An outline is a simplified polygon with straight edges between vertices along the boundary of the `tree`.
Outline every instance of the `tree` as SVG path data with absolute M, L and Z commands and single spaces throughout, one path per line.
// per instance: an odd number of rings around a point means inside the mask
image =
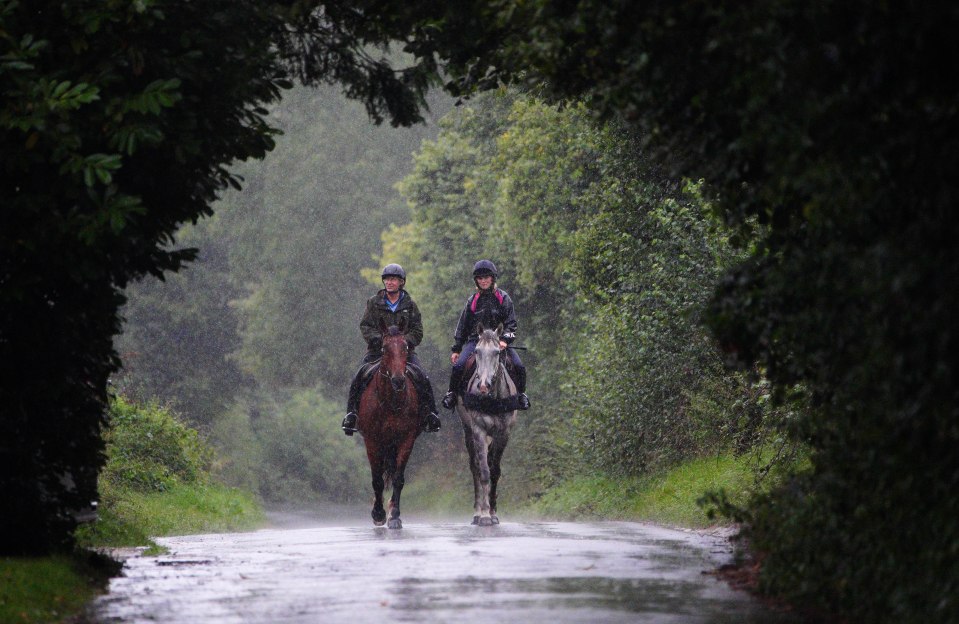
M 956 165 L 959 144 L 958 69 L 942 60 L 956 57 L 958 13 L 935 5 L 796 1 L 719 3 L 696 0 L 667 3 L 546 1 L 476 5 L 462 20 L 450 15 L 430 44 L 448 63 L 451 87 L 465 93 L 501 80 L 541 86 L 556 99 L 584 96 L 599 115 L 624 120 L 670 173 L 706 179 L 716 211 L 754 243 L 749 257 L 730 272 L 714 296 L 710 322 L 734 365 L 761 364 L 781 393 L 799 384 L 809 392 L 816 407 L 797 421 L 792 435 L 813 445 L 812 466 L 789 486 L 755 503 L 754 540 L 766 552 L 764 586 L 800 600 L 874 621 L 952 621 L 959 612 L 959 571 L 956 567 L 959 461 L 956 454 L 959 371 L 954 324 L 959 273 Z
M 194 3 L 139 2 L 84 4 L 38 1 L 27 4 L 6 0 L 0 3 L 0 166 L 2 170 L 0 232 L 0 495 L 8 504 L 0 531 L 0 552 L 38 552 L 69 542 L 74 510 L 95 499 L 96 474 L 103 460 L 100 433 L 106 412 L 107 380 L 119 363 L 110 339 L 118 332 L 122 288 L 140 276 L 178 270 L 195 253 L 174 247 L 173 234 L 180 225 L 210 214 L 210 204 L 223 189 L 241 182 L 228 168 L 234 161 L 262 157 L 273 147 L 273 131 L 264 120 L 265 104 L 276 101 L 294 76 L 309 82 L 337 81 L 378 120 L 388 116 L 395 125 L 417 122 L 431 62 L 393 72 L 386 60 L 373 58 L 370 46 L 387 45 L 389 34 L 363 20 L 363 12 L 351 4 L 327 5 L 321 12 L 300 4 L 221 1 Z

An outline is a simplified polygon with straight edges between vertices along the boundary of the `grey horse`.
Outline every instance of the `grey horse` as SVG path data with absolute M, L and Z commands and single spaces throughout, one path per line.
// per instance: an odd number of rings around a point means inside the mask
M 470 464 L 474 485 L 474 516 L 472 522 L 484 527 L 500 523 L 496 514 L 497 484 L 501 474 L 500 463 L 516 420 L 516 387 L 509 375 L 500 356 L 500 339 L 503 329 L 501 324 L 496 330 L 486 329 L 480 324 L 477 332 L 479 336 L 475 351 L 475 372 L 470 376 L 465 393 L 457 399 L 456 409 L 464 428 L 466 447 L 470 457 Z

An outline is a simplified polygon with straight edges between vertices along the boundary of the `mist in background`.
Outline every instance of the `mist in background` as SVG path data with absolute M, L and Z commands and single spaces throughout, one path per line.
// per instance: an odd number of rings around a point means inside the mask
M 296 88 L 271 113 L 272 124 L 283 131 L 267 160 L 239 164 L 235 169 L 245 180 L 243 191 L 227 193 L 215 207 L 215 215 L 180 231 L 177 246 L 199 248 L 199 259 L 186 270 L 161 281 L 148 278 L 128 289 L 124 331 L 117 344 L 124 367 L 113 383 L 120 392 L 137 400 L 164 402 L 211 439 L 223 459 L 218 471 L 229 483 L 257 491 L 268 504 L 311 505 L 318 501 L 345 503 L 365 500 L 369 473 L 361 446 L 339 430 L 349 381 L 366 349 L 358 328 L 365 301 L 378 287 L 363 276 L 362 269 L 374 269 L 382 246 L 381 233 L 391 225 L 409 222 L 409 211 L 394 185 L 413 169 L 412 153 L 439 131 L 434 121 L 407 129 L 373 125 L 361 104 L 346 99 L 333 88 Z M 434 120 L 450 108 L 451 102 L 439 95 L 429 103 Z

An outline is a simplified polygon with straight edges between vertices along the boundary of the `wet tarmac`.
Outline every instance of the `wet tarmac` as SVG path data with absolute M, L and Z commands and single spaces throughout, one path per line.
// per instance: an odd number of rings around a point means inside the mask
M 476 528 L 465 523 L 407 523 L 401 531 L 362 525 L 272 529 L 249 533 L 187 536 L 157 539 L 170 553 L 155 557 L 133 556 L 126 561 L 123 575 L 111 581 L 109 593 L 96 601 L 89 619 L 101 623 L 227 623 L 412 622 L 632 623 L 775 624 L 798 621 L 785 614 L 772 611 L 744 592 L 735 590 L 708 573 L 731 558 L 730 547 L 721 536 L 673 530 L 650 525 L 621 522 L 585 523 L 532 522 Z

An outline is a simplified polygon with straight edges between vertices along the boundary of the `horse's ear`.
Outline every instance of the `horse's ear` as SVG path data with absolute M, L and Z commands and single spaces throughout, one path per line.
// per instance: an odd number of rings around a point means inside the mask
M 477 323 L 477 327 L 476 331 L 477 335 L 481 335 L 485 330 L 485 328 L 482 322 Z
M 496 333 L 498 337 L 502 336 L 504 328 L 503 324 L 501 322 L 496 329 Z
M 406 317 L 401 317 L 398 322 L 398 329 L 401 334 L 405 334 L 406 333 L 406 329 L 407 321 Z
M 384 335 L 388 333 L 388 327 L 384 318 L 380 316 L 379 321 L 379 327 L 381 334 L 385 334 Z

